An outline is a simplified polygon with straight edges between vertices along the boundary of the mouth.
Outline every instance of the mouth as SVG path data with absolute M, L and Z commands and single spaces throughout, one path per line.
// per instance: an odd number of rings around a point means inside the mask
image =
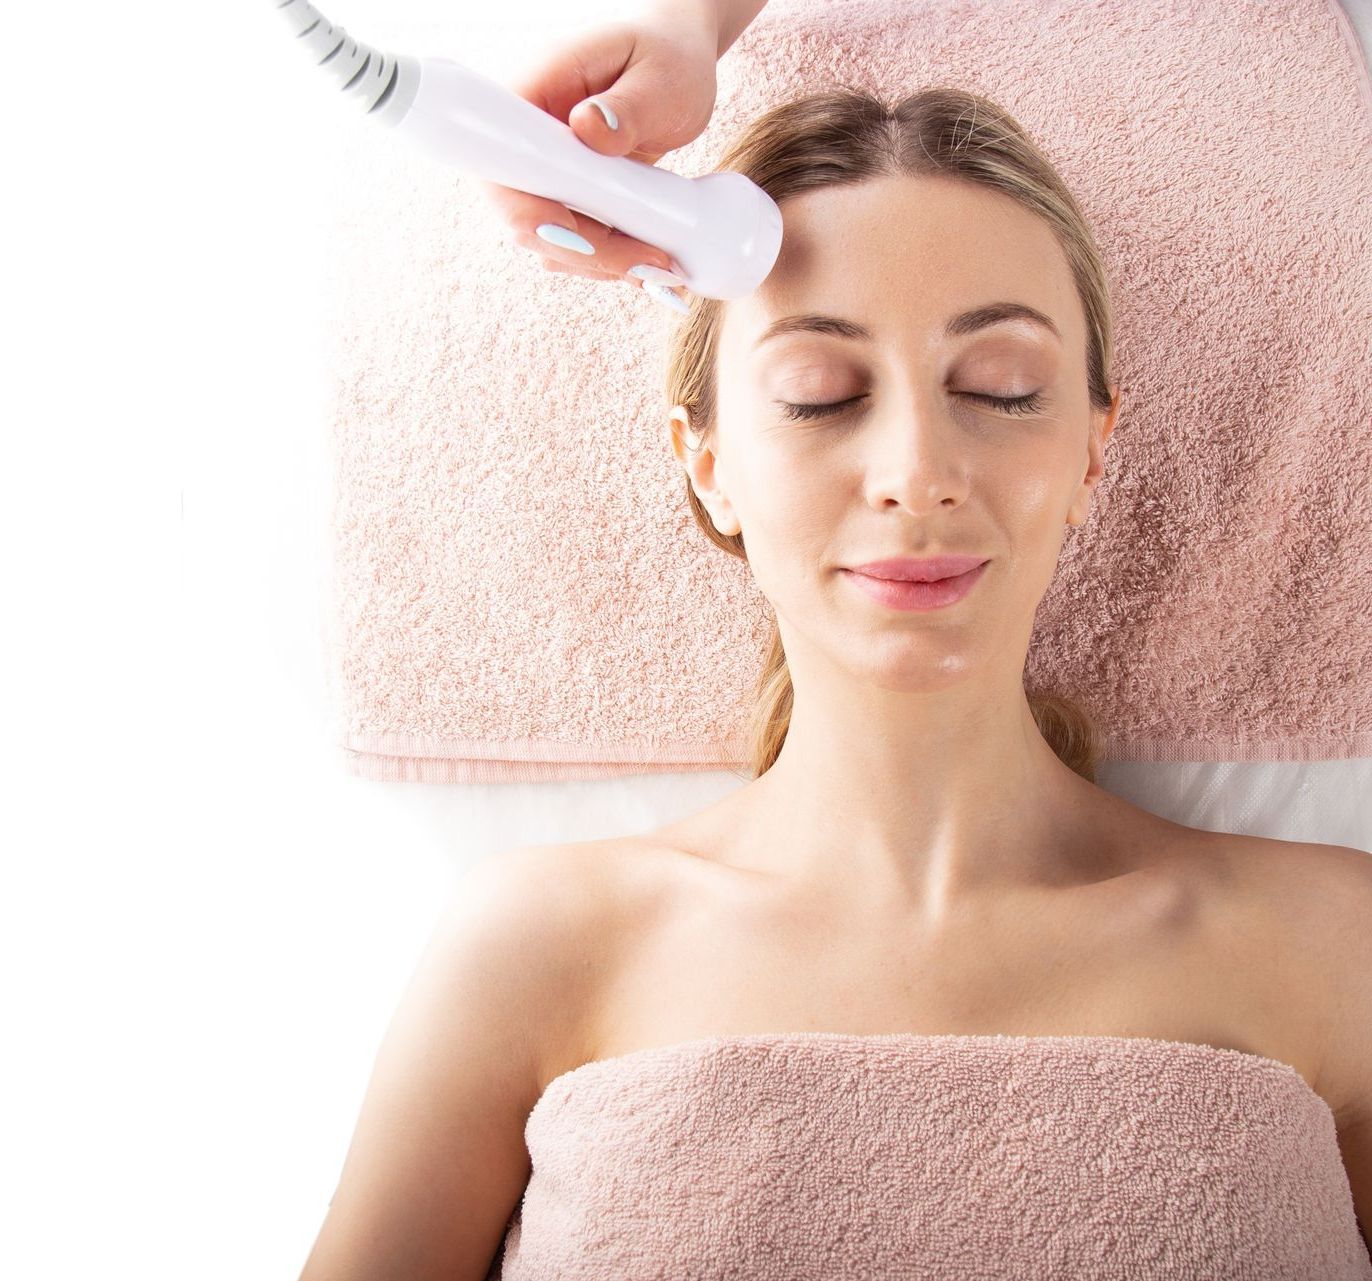
M 957 555 L 949 554 L 924 558 L 898 557 L 870 562 L 846 568 L 863 575 L 888 581 L 903 581 L 928 583 L 958 577 L 987 563 L 988 558 L 975 555 Z
M 990 561 L 983 561 L 962 572 L 930 580 L 894 579 L 846 568 L 840 570 L 841 574 L 872 599 L 890 608 L 905 611 L 924 611 L 945 608 L 954 604 L 966 597 L 983 575 Z

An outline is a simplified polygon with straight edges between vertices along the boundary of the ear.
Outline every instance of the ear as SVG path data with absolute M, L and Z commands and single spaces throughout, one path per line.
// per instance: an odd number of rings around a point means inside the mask
M 1113 431 L 1122 401 L 1118 384 L 1110 384 L 1112 403 L 1108 411 L 1093 410 L 1088 438 L 1088 468 L 1069 509 L 1066 523 L 1070 525 L 1082 525 L 1088 519 L 1092 490 L 1104 474 L 1104 457 L 1105 445 Z
M 678 404 L 669 413 L 671 441 L 674 455 L 687 472 L 692 488 L 708 512 L 715 527 L 722 535 L 739 534 L 741 527 L 727 499 L 720 490 L 715 472 L 716 457 L 691 428 L 689 410 Z

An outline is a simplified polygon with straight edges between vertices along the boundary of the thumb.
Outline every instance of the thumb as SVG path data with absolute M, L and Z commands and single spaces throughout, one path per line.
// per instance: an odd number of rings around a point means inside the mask
M 613 24 L 593 29 L 568 45 L 558 46 L 515 87 L 517 92 L 567 124 L 582 143 L 602 154 L 654 162 L 669 150 L 686 144 L 705 130 L 715 101 L 715 44 L 696 35 L 694 27 L 642 22 Z
M 702 131 L 705 121 L 692 128 L 681 112 L 671 83 L 676 77 L 676 67 L 665 67 L 650 57 L 635 59 L 608 87 L 573 106 L 567 122 L 580 141 L 600 153 L 655 163 L 665 152 L 688 143 Z

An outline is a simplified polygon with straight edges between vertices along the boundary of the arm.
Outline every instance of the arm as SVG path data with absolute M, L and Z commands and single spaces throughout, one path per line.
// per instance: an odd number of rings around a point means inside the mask
M 718 12 L 719 48 L 719 56 L 723 55 L 765 6 L 766 0 L 714 0 L 714 6 Z
M 691 12 L 700 20 L 716 31 L 718 36 L 718 58 L 725 53 L 765 6 L 767 0 L 655 0 L 654 9 L 660 9 L 665 5 L 674 16 Z
M 468 870 L 438 922 L 380 1045 L 341 1176 L 299 1281 L 484 1281 L 531 1174 L 523 1127 L 542 1085 L 564 1065 L 580 1015 L 579 980 L 590 967 L 585 923 L 596 909 L 596 890 L 584 862 L 558 846 L 539 846 L 491 855 Z
M 1321 987 L 1333 996 L 1323 1071 L 1335 1118 L 1338 1141 L 1363 1239 L 1372 1256 L 1372 930 L 1372 853 L 1354 847 L 1314 846 L 1329 862 L 1308 864 L 1322 893 L 1323 908 L 1315 925 L 1322 933 L 1318 952 L 1323 970 Z

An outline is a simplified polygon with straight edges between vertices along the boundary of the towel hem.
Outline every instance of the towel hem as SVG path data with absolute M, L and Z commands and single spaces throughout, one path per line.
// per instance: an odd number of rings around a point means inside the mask
M 1344 42 L 1352 57 L 1356 71 L 1361 98 L 1365 108 L 1372 116 L 1372 71 L 1369 67 L 1367 55 L 1357 34 L 1353 27 L 1351 18 L 1341 0 L 1326 0 L 1327 7 L 1331 10 Z
M 375 781 L 453 782 L 470 783 L 563 781 L 673 772 L 724 771 L 748 776 L 740 744 L 615 744 L 588 746 L 545 740 L 464 740 L 406 734 L 356 734 L 346 736 L 341 746 L 349 773 Z M 1372 732 L 1318 740 L 1234 741 L 1219 742 L 1165 739 L 1137 740 L 1103 740 L 1102 761 L 1190 763 L 1318 762 L 1372 757 Z

